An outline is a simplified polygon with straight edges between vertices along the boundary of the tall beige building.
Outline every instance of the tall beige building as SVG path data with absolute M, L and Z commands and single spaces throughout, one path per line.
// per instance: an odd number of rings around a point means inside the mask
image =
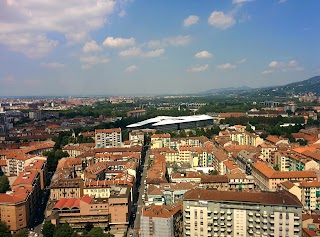
M 227 237 L 267 236 L 282 237 L 286 236 L 291 237 L 298 237 L 302 236 L 301 224 L 302 206 L 299 200 L 293 195 L 286 191 L 272 192 L 245 192 L 223 191 L 199 189 L 195 189 L 186 193 L 183 201 L 184 237 L 206 236 Z
M 121 147 L 122 138 L 121 137 L 121 128 L 114 128 L 110 129 L 96 129 L 95 132 L 95 144 L 97 148 L 116 147 Z

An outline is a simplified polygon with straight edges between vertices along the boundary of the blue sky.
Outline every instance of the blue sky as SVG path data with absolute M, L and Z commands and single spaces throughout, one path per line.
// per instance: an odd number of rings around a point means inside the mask
M 41 0 L 1 0 L 0 5 L 0 96 L 45 95 L 107 95 L 174 94 L 199 92 L 214 88 L 249 86 L 256 87 L 285 84 L 306 79 L 320 74 L 320 41 L 319 16 L 320 1 L 316 0 L 303 1 L 299 0 L 142 0 L 71 0 L 63 1 Z

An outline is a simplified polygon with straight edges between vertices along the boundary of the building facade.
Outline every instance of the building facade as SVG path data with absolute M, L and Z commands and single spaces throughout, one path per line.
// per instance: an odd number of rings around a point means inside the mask
M 227 236 L 272 236 L 279 237 L 283 236 L 300 237 L 302 234 L 301 226 L 302 206 L 298 199 L 287 191 L 271 192 L 242 192 L 222 191 L 199 189 L 194 189 L 185 194 L 183 203 L 184 237 L 203 236 L 218 236 L 216 237 Z

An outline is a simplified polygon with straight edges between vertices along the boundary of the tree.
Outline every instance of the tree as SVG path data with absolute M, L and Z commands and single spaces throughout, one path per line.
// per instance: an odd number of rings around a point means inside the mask
M 216 170 L 212 170 L 212 172 L 211 170 L 209 174 L 212 175 L 218 175 L 218 171 Z
M 93 225 L 92 223 L 87 223 L 85 226 L 85 230 L 88 232 L 95 227 Z
M 50 221 L 46 221 L 43 226 L 42 232 L 44 236 L 45 237 L 53 237 L 55 229 L 55 225 L 53 225 Z
M 4 193 L 9 190 L 10 190 L 10 184 L 8 179 L 7 176 L 3 174 L 4 175 L 0 176 L 0 193 Z
M 53 237 L 67 237 L 74 236 L 74 231 L 70 226 L 68 223 L 64 223 L 66 224 L 58 225 L 55 229 Z
M 106 234 L 104 232 L 102 228 L 98 227 L 95 227 L 91 229 L 88 234 L 89 237 L 106 237 Z
M 5 223 L 7 222 L 1 221 L 0 224 L 0 236 L 3 237 L 12 237 L 10 230 L 7 224 Z
M 21 230 L 15 234 L 14 233 L 14 237 L 28 237 L 28 233 L 29 234 L 27 230 Z

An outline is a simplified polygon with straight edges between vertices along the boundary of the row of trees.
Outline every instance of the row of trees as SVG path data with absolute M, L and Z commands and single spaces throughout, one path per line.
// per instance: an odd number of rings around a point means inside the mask
M 43 228 L 42 232 L 44 236 L 45 237 L 78 237 L 79 235 L 75 230 L 71 228 L 69 224 L 67 223 L 60 225 L 54 226 L 50 221 L 46 221 L 43 226 Z M 93 227 L 93 225 L 91 224 L 87 224 L 85 230 L 82 231 L 81 236 L 88 237 L 113 237 L 115 236 L 109 233 L 104 233 L 103 229 L 98 227 Z

